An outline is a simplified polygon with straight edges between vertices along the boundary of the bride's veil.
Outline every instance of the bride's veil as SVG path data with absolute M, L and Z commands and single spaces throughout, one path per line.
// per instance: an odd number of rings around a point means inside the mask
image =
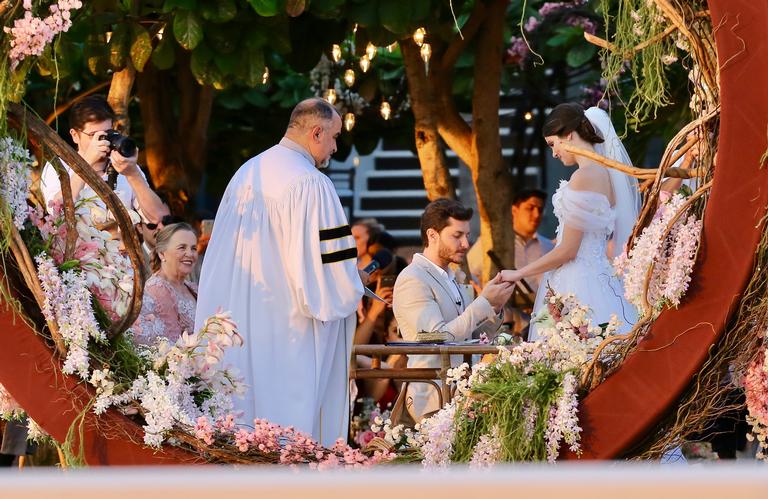
M 640 207 L 640 198 L 637 179 L 612 168 L 608 168 L 615 199 L 616 220 L 612 238 L 613 244 L 613 257 L 617 256 L 623 252 L 637 220 Z M 596 107 L 591 107 L 584 112 L 586 116 L 598 133 L 604 139 L 603 143 L 594 145 L 595 152 L 616 161 L 626 164 L 631 166 L 631 161 L 611 122 L 609 115 L 601 109 Z

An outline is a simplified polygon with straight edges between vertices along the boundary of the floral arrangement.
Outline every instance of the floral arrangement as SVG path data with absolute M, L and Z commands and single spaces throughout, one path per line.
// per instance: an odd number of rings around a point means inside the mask
M 49 43 L 60 33 L 68 31 L 72 24 L 72 12 L 82 7 L 82 2 L 78 0 L 60 0 L 49 5 L 49 15 L 43 18 L 35 16 L 33 9 L 32 0 L 23 0 L 23 6 L 24 12 L 23 17 L 15 20 L 13 27 L 4 27 L 5 32 L 10 35 L 10 46 L 9 57 L 11 61 L 11 70 L 15 69 L 26 57 L 41 55 Z
M 450 370 L 447 379 L 456 386 L 456 394 L 452 401 L 431 417 L 422 421 L 413 432 L 399 426 L 391 429 L 389 420 L 382 426 L 373 426 L 372 431 L 384 431 L 384 440 L 400 451 L 405 448 L 414 449 L 426 467 L 443 467 L 454 462 L 463 462 L 475 467 L 487 467 L 499 462 L 542 461 L 555 462 L 563 442 L 574 452 L 579 453 L 580 428 L 578 422 L 578 405 L 579 375 L 603 339 L 617 330 L 619 323 L 615 316 L 604 326 L 592 326 L 589 309 L 578 302 L 573 295 L 560 295 L 548 290 L 548 306 L 538 314 L 536 319 L 542 339 L 509 347 L 500 346 L 496 357 L 491 363 L 480 363 L 471 368 L 466 364 Z
M 385 420 L 388 420 L 390 416 L 390 410 L 382 410 L 372 397 L 365 397 L 357 400 L 361 405 L 360 411 L 353 416 L 350 426 L 350 440 L 362 448 L 366 446 L 375 438 L 384 438 L 385 434 L 381 430 L 374 432 L 372 428 L 383 426 Z
M 73 260 L 64 262 L 64 253 L 68 228 L 63 213 L 63 205 L 60 199 L 49 202 L 47 214 L 40 207 L 30 208 L 28 214 L 31 224 L 37 229 L 42 240 L 38 240 L 36 234 L 25 233 L 36 253 L 42 252 L 48 255 L 56 265 L 67 269 L 76 267 L 82 274 L 87 287 L 94 295 L 110 320 L 116 320 L 127 312 L 133 289 L 133 270 L 129 259 L 120 252 L 120 243 L 110 232 L 96 228 L 109 221 L 108 212 L 94 199 L 89 198 L 79 201 L 75 206 L 75 216 L 77 236 Z M 129 210 L 132 219 L 138 223 L 139 219 L 136 212 Z
M 0 141 L 0 178 L 2 182 L 0 186 L 0 196 L 6 205 L 3 209 L 7 210 L 13 223 L 17 229 L 21 229 L 26 218 L 27 205 L 26 200 L 29 192 L 30 180 L 30 166 L 33 162 L 28 150 L 10 137 L 2 137 Z
M 24 413 L 23 409 L 21 407 L 4 387 L 0 384 L 0 418 L 5 420 L 18 419 L 22 417 Z
M 685 215 L 681 214 L 681 210 L 685 209 L 686 195 L 682 191 L 671 195 L 662 192 L 658 209 L 652 221 L 641 233 L 631 250 L 615 259 L 614 266 L 617 272 L 624 280 L 626 299 L 636 306 L 641 315 L 655 317 L 665 305 L 678 306 L 689 285 L 698 247 L 703 222 L 693 214 Z M 647 275 L 653 265 L 650 277 Z

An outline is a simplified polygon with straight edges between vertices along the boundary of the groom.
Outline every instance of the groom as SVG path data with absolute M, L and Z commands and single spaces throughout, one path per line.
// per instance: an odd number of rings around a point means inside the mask
M 461 341 L 483 332 L 490 335 L 498 329 L 501 323 L 500 312 L 512 293 L 513 284 L 501 282 L 499 275 L 488 282 L 478 298 L 473 301 L 462 286 L 457 285 L 451 265 L 461 263 L 470 247 L 468 239 L 473 210 L 454 200 L 438 199 L 427 206 L 421 218 L 421 233 L 424 244 L 424 252 L 414 254 L 413 261 L 398 276 L 393 293 L 393 309 L 402 337 L 408 341 L 416 341 L 419 332 L 445 332 L 452 341 Z M 414 383 L 409 386 L 408 396 L 413 400 L 409 410 L 413 418 L 418 421 L 428 413 L 440 409 L 438 392 L 433 386 L 422 383 Z M 409 355 L 408 368 L 441 368 L 440 359 L 434 356 Z M 459 365 L 463 360 L 461 355 L 451 357 L 452 366 Z

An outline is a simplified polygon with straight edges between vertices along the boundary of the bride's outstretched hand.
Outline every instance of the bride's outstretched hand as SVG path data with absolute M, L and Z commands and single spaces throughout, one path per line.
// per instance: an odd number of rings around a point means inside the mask
M 503 270 L 499 272 L 501 281 L 506 282 L 511 282 L 510 283 L 518 281 L 522 279 L 521 273 L 517 270 Z

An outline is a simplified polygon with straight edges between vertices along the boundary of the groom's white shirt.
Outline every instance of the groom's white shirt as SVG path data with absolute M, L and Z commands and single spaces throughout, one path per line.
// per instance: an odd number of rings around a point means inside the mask
M 455 281 L 452 274 L 439 267 L 421 254 L 414 254 L 412 263 L 401 272 L 397 279 L 393 294 L 393 309 L 402 337 L 408 341 L 415 341 L 418 331 L 430 332 L 441 331 L 450 333 L 456 341 L 472 338 L 474 332 L 491 334 L 495 332 L 501 324 L 501 320 L 485 297 L 480 296 L 473 301 Z M 426 413 L 439 409 L 439 398 L 437 390 L 429 384 L 415 383 L 410 386 L 408 396 L 413 400 L 408 410 L 417 421 Z M 441 365 L 439 357 L 410 355 L 408 362 L 408 368 L 439 368 Z M 459 365 L 463 360 L 461 355 L 451 357 L 452 366 Z

